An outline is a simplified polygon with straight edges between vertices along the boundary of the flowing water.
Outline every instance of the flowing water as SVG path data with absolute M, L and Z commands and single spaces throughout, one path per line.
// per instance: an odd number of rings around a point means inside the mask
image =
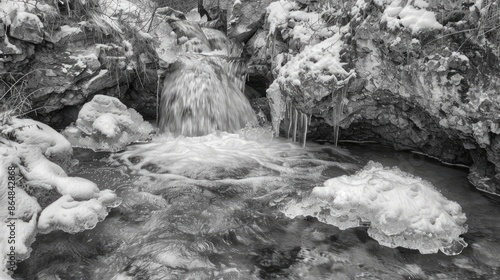
M 235 132 L 244 127 L 248 123 L 257 123 L 257 118 L 248 100 L 243 93 L 247 74 L 245 61 L 238 57 L 242 51 L 233 45 L 222 32 L 205 28 L 201 28 L 195 24 L 184 21 L 172 22 L 174 30 L 177 34 L 178 42 L 183 53 L 177 56 L 177 61 L 168 67 L 162 87 L 159 126 L 161 132 L 168 132 L 176 135 L 195 136 L 201 136 L 217 131 Z
M 38 236 L 31 257 L 21 265 L 17 273 L 31 279 L 83 279 L 376 279 L 499 279 L 500 237 L 500 208 L 469 188 L 466 169 L 447 166 L 419 155 L 405 152 L 396 152 L 378 145 L 339 144 L 343 149 L 331 145 L 308 143 L 305 149 L 280 138 L 269 142 L 268 132 L 257 129 L 241 135 L 223 133 L 193 138 L 160 136 L 150 143 L 131 146 L 124 152 L 113 154 L 77 150 L 75 155 L 80 161 L 79 168 L 72 175 L 91 179 L 104 188 L 114 189 L 124 202 L 92 230 L 76 234 L 54 233 Z M 366 228 L 361 227 L 342 231 L 335 227 L 321 223 L 311 217 L 288 219 L 278 210 L 290 198 L 303 196 L 327 179 L 345 174 L 351 174 L 369 160 L 377 161 L 387 166 L 394 166 L 430 181 L 448 198 L 461 204 L 468 218 L 469 231 L 463 236 L 469 245 L 459 256 L 447 256 L 440 254 L 421 255 L 418 251 L 399 248 L 394 249 L 381 246 L 366 234 Z M 251 140 L 244 139 L 246 135 L 258 136 Z

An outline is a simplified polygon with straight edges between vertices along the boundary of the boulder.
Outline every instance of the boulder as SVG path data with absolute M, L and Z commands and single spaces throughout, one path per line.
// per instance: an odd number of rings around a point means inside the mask
M 80 111 L 76 123 L 66 128 L 63 132 L 73 146 L 94 149 L 92 150 L 117 151 L 122 149 L 127 145 L 136 141 L 146 141 L 154 131 L 152 125 L 144 120 L 134 109 L 129 109 L 116 98 L 103 95 L 95 95 L 92 100 L 84 105 Z
M 37 44 L 41 43 L 44 39 L 43 25 L 39 18 L 35 15 L 27 12 L 18 12 L 16 16 L 12 22 L 10 26 L 10 36 L 28 42 L 32 43 Z
M 495 196 L 500 196 L 500 161 L 498 145 L 500 101 L 497 94 L 500 83 L 497 51 L 490 46 L 495 46 L 498 34 L 470 33 L 465 38 L 462 34 L 475 27 L 478 17 L 488 17 L 488 7 L 472 7 L 466 10 L 458 3 L 447 2 L 445 6 L 435 1 L 414 3 L 410 2 L 395 2 L 388 4 L 364 1 L 347 1 L 349 16 L 341 18 L 328 18 L 329 14 L 338 15 L 334 8 L 323 12 L 319 26 L 328 31 L 320 35 L 322 29 L 302 24 L 320 12 L 311 4 L 303 3 L 290 12 L 276 26 L 279 35 L 276 39 L 286 45 L 284 52 L 275 56 L 268 62 L 279 86 L 268 92 L 275 112 L 283 109 L 281 104 L 287 99 L 287 105 L 312 116 L 308 139 L 317 138 L 332 140 L 336 138 L 335 125 L 342 127 L 341 138 L 355 140 L 376 140 L 399 149 L 416 150 L 448 162 L 472 165 L 470 180 L 477 188 Z M 332 64 L 327 62 L 324 69 L 311 68 L 311 62 L 323 59 L 338 47 L 338 52 L 334 55 L 343 69 L 355 72 L 355 76 L 348 83 L 342 98 L 334 100 L 338 95 L 339 83 L 330 83 L 322 78 L 311 84 L 316 74 L 323 74 Z M 310 55 L 311 49 L 326 42 L 337 35 L 344 44 L 336 43 L 324 48 L 324 53 L 315 58 Z M 448 16 L 446 20 L 435 15 L 442 13 L 452 15 L 455 11 L 460 11 L 460 16 Z M 297 48 L 297 35 L 305 38 Z M 307 56 L 314 60 L 301 59 Z
M 234 1 L 229 1 L 227 6 L 228 22 L 228 37 L 244 43 L 248 41 L 258 29 L 262 27 L 265 23 L 266 7 L 274 0 L 261 0 L 257 1 L 249 0 L 236 0 Z

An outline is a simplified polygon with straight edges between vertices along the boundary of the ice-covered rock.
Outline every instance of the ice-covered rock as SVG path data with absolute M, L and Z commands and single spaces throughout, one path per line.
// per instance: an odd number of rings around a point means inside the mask
M 113 138 L 117 136 L 121 131 L 118 120 L 113 116 L 113 114 L 106 113 L 96 118 L 92 125 L 92 127 L 93 131 L 97 132 L 104 136 L 105 137 L 109 138 Z
M 16 150 L 5 145 L 1 145 L 0 150 L 0 205 L 2 205 L 0 212 L 0 277 L 2 279 L 11 279 L 8 273 L 16 269 L 16 261 L 20 261 L 27 258 L 31 251 L 30 246 L 33 241 L 36 228 L 37 213 L 41 210 L 36 200 L 26 194 L 23 190 L 12 184 L 12 178 L 18 178 L 18 173 L 14 167 L 20 164 L 20 160 L 16 155 Z M 15 210 L 7 208 L 14 203 Z M 14 250 L 11 249 L 13 239 L 15 242 Z M 11 200 L 12 196 L 15 200 Z M 13 254 L 13 259 L 10 258 Z M 12 218 L 15 220 L 8 220 Z
M 307 46 L 304 50 L 292 58 L 282 67 L 281 67 L 274 83 L 278 83 L 284 94 L 293 98 L 296 102 L 296 106 L 305 112 L 309 112 L 325 97 L 335 93 L 335 90 L 342 87 L 351 77 L 355 75 L 354 71 L 344 69 L 345 63 L 341 63 L 340 54 L 344 44 L 342 40 L 342 35 L 338 33 L 331 37 L 317 44 L 311 46 Z
M 229 1 L 228 10 L 228 37 L 236 40 L 240 42 L 246 42 L 264 23 L 264 19 L 266 11 L 266 7 L 273 1 L 271 0 L 258 1 L 244 0 L 237 0 L 235 1 Z
M 75 177 L 68 177 L 64 170 L 58 165 L 50 161 L 46 158 L 36 149 L 32 148 L 20 149 L 21 158 L 23 159 L 25 168 L 21 169 L 23 175 L 29 182 L 29 184 L 50 189 L 55 188 L 59 194 L 68 195 L 76 199 L 90 199 L 94 197 L 98 194 L 99 190 L 95 183 L 83 178 Z
M 76 123 L 66 128 L 62 134 L 66 136 L 73 146 L 88 148 L 95 150 L 100 150 L 115 151 L 123 149 L 126 145 L 136 141 L 146 141 L 154 131 L 153 126 L 149 123 L 144 121 L 142 117 L 133 109 L 129 109 L 116 98 L 102 95 L 96 95 L 92 100 L 84 105 L 80 111 Z
M 382 18 L 382 22 L 385 22 L 390 29 L 396 29 L 400 27 L 405 27 L 411 30 L 413 34 L 417 34 L 422 30 L 431 30 L 444 28 L 436 19 L 436 16 L 434 12 L 425 9 L 429 5 L 424 1 L 416 1 L 412 4 L 406 2 L 406 5 L 402 6 L 403 1 L 394 1 L 385 8 Z
M 365 168 L 353 175 L 334 178 L 326 181 L 323 187 L 315 187 L 310 196 L 299 202 L 293 201 L 287 205 L 283 211 L 289 218 L 304 215 L 310 215 L 325 223 L 331 224 L 343 229 L 369 224 L 368 234 L 382 245 L 390 247 L 404 247 L 418 250 L 424 254 L 435 253 L 439 250 L 448 255 L 457 255 L 468 245 L 459 236 L 467 231 L 466 217 L 458 203 L 448 200 L 428 182 L 395 168 L 385 168 L 379 163 L 369 162 Z
M 106 206 L 102 204 L 99 200 L 95 198 L 83 201 L 77 201 L 69 195 L 64 195 L 50 205 L 41 213 L 38 225 L 39 232 L 46 233 L 56 230 L 62 230 L 71 233 L 75 233 L 94 228 L 98 222 L 103 220 L 107 216 L 108 212 Z
M 0 219 L 2 223 L 0 230 L 0 279 L 11 279 L 10 275 L 16 268 L 16 261 L 21 261 L 29 257 L 31 250 L 30 246 L 35 239 L 35 233 L 40 232 L 46 233 L 55 230 L 61 230 L 73 233 L 92 228 L 107 215 L 110 208 L 118 206 L 121 201 L 111 190 L 100 191 L 95 183 L 83 178 L 67 176 L 63 168 L 49 159 L 55 159 L 59 161 L 67 160 L 72 154 L 72 148 L 70 144 L 64 137 L 47 125 L 33 120 L 12 117 L 6 119 L 0 125 L 0 205 L 6 205 L 0 209 Z M 10 255 L 15 254 L 15 259 L 10 264 Z M 15 238 L 15 246 L 11 249 L 12 243 L 8 243 Z M 15 208 L 9 209 L 10 205 L 14 204 Z M 15 229 L 11 233 L 11 227 Z
M 46 157 L 50 158 L 63 159 L 72 155 L 72 149 L 71 145 L 66 138 L 49 126 L 35 120 L 27 119 L 12 118 L 10 124 L 4 127 L 0 127 L 2 134 L 11 134 L 19 141 L 25 144 L 38 147 Z

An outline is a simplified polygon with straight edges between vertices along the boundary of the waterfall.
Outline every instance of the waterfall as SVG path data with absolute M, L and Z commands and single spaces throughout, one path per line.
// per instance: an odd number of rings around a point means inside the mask
M 236 132 L 248 123 L 256 123 L 257 119 L 255 114 L 243 92 L 247 73 L 246 63 L 240 58 L 228 57 L 229 51 L 220 53 L 220 48 L 224 45 L 230 45 L 222 32 L 203 30 L 189 22 L 177 21 L 174 29 L 178 34 L 178 40 L 184 53 L 178 55 L 178 60 L 167 68 L 161 94 L 159 124 L 160 132 L 168 132 L 176 135 L 193 136 L 201 136 L 216 131 Z M 195 44 L 198 48 L 185 47 L 181 44 L 193 46 L 191 42 L 201 42 L 204 47 Z M 219 50 L 215 52 L 211 47 L 219 46 Z M 210 51 L 204 51 L 207 47 Z

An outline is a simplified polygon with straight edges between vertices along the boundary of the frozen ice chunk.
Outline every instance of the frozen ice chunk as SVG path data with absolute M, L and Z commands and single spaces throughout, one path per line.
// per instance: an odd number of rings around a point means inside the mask
M 68 127 L 63 131 L 63 135 L 66 136 L 73 146 L 88 148 L 95 150 L 116 151 L 123 149 L 125 146 L 133 142 L 147 140 L 154 131 L 153 126 L 149 123 L 144 121 L 141 115 L 133 109 L 129 109 L 115 97 L 100 95 L 96 95 L 92 100 L 84 105 L 80 111 L 76 123 Z
M 38 229 L 40 233 L 47 233 L 56 230 L 62 230 L 69 233 L 76 233 L 85 230 L 94 228 L 98 222 L 103 220 L 107 216 L 108 212 L 106 206 L 101 203 L 98 199 L 92 199 L 85 201 L 75 201 L 70 195 L 64 195 L 44 209 L 41 214 L 38 224 Z
M 467 244 L 459 236 L 467 231 L 465 223 L 466 217 L 458 203 L 448 200 L 428 182 L 395 168 L 384 168 L 381 164 L 370 161 L 365 168 L 353 175 L 334 178 L 326 181 L 323 187 L 315 187 L 310 196 L 298 203 L 294 202 L 287 205 L 284 210 L 285 215 L 292 217 L 303 215 L 308 215 L 316 217 L 323 222 L 334 225 L 342 229 L 360 226 L 360 224 L 369 224 L 368 234 L 382 245 L 390 247 L 404 247 L 412 249 L 418 249 L 422 254 L 435 253 L 439 250 L 448 255 L 455 255 L 460 253 Z
M 45 156 L 50 158 L 53 157 L 60 159 L 62 159 L 72 155 L 72 149 L 71 145 L 66 138 L 50 127 L 49 126 L 37 121 L 29 119 L 25 119 L 11 118 L 10 123 L 7 125 L 0 126 L 3 135 L 11 134 L 15 136 L 16 140 L 26 145 L 35 145 L 41 149 Z
M 45 158 L 37 149 L 31 148 L 25 148 L 20 151 L 25 162 L 26 168 L 22 170 L 24 177 L 28 180 L 30 185 L 40 186 L 49 189 L 55 188 L 61 195 L 69 195 L 75 199 L 89 199 L 95 197 L 99 190 L 95 183 L 83 178 L 75 177 L 68 177 L 67 175 L 61 167 Z

